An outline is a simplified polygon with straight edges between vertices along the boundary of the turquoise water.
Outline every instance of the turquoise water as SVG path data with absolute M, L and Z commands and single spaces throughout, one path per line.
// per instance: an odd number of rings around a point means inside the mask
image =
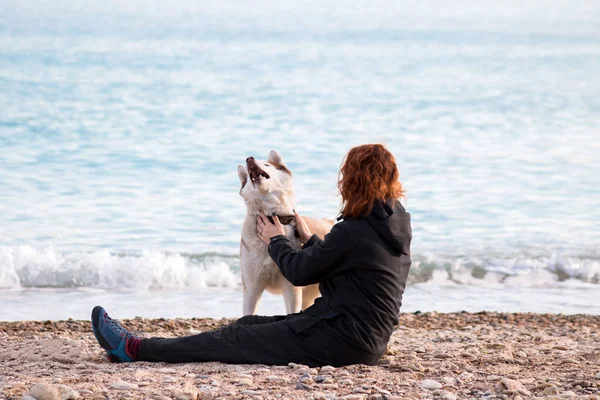
M 466 297 L 488 287 L 509 292 L 513 301 L 500 301 L 498 295 L 479 296 L 478 309 L 546 310 L 527 300 L 557 290 L 556 302 L 564 302 L 564 312 L 600 312 L 590 299 L 600 292 L 600 174 L 600 6 L 592 2 L 572 6 L 568 1 L 455 4 L 450 11 L 440 2 L 349 2 L 342 7 L 336 2 L 96 2 L 86 0 L 45 4 L 27 0 L 0 2 L 0 303 L 16 304 L 33 291 L 50 300 L 95 289 L 118 301 L 121 291 L 139 293 L 139 303 L 154 290 L 176 297 L 208 287 L 223 296 L 222 308 L 212 308 L 218 314 L 230 316 L 227 298 L 239 298 L 239 230 L 245 210 L 240 196 L 236 167 L 251 155 L 264 160 L 271 149 L 278 149 L 293 172 L 299 211 L 310 216 L 335 218 L 339 206 L 335 183 L 342 156 L 355 144 L 383 141 L 396 156 L 413 220 L 414 285 L 441 289 L 422 303 L 425 309 L 440 309 L 445 295 L 450 303 L 457 284 Z M 22 306 L 24 317 L 40 318 L 39 305 Z M 49 300 L 57 314 L 61 306 Z M 152 312 L 167 312 L 167 305 Z

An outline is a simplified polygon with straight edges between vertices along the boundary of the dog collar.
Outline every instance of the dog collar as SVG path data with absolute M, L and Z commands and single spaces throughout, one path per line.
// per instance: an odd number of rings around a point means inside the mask
M 278 215 L 277 217 L 282 225 L 288 225 L 296 218 L 292 215 L 284 216 L 280 216 Z M 274 223 L 273 217 L 271 216 L 267 216 L 267 217 L 271 223 Z

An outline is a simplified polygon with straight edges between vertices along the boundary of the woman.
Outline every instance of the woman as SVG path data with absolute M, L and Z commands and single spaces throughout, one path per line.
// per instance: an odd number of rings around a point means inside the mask
M 410 249 L 411 235 L 410 216 L 398 201 L 403 191 L 394 157 L 382 144 L 355 146 L 347 155 L 339 173 L 338 185 L 342 200 L 340 221 L 323 240 L 312 234 L 301 216 L 296 213 L 297 229 L 304 246 L 298 251 L 291 246 L 277 217 L 272 224 L 265 216 L 259 216 L 258 235 L 268 245 L 269 253 L 280 269 L 284 277 L 297 286 L 319 283 L 322 296 L 313 305 L 302 312 L 285 316 L 246 316 L 224 328 L 187 337 L 142 339 L 133 335 L 109 316 L 102 307 L 95 307 L 92 313 L 93 330 L 97 340 L 114 362 L 147 361 L 184 362 L 219 361 L 230 363 L 252 363 L 283 365 L 293 362 L 314 366 L 328 365 L 375 364 L 384 352 L 394 327 L 398 322 L 398 315 L 410 265 Z

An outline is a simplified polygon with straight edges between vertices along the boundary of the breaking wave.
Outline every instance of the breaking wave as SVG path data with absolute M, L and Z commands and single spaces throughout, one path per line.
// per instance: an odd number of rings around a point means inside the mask
M 234 288 L 240 285 L 239 256 L 216 253 L 186 254 L 148 251 L 137 254 L 114 253 L 108 250 L 89 252 L 61 252 L 51 247 L 39 249 L 30 246 L 0 247 L 0 289 L 5 290 L 28 288 L 74 288 L 85 287 L 109 290 L 142 290 L 215 287 Z M 451 258 L 435 257 L 421 258 L 413 257 L 409 284 L 440 284 L 484 286 L 537 287 L 556 287 L 578 285 L 600 284 L 600 257 L 570 257 L 550 256 L 544 257 L 480 258 L 470 257 Z

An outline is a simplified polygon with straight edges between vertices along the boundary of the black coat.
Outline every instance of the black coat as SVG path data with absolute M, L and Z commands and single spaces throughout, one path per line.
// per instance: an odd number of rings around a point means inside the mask
M 285 236 L 278 236 L 270 240 L 269 251 L 284 277 L 297 287 L 318 283 L 322 297 L 317 299 L 314 305 L 299 314 L 292 314 L 286 319 L 288 328 L 305 343 L 305 351 L 312 352 L 316 345 L 321 352 L 327 347 L 332 354 L 324 354 L 322 362 L 333 364 L 363 363 L 373 364 L 384 352 L 394 327 L 398 322 L 398 316 L 411 262 L 410 255 L 411 230 L 410 217 L 398 200 L 390 205 L 377 203 L 370 215 L 357 218 L 347 218 L 336 224 L 323 240 L 313 235 L 300 251 L 295 250 Z

